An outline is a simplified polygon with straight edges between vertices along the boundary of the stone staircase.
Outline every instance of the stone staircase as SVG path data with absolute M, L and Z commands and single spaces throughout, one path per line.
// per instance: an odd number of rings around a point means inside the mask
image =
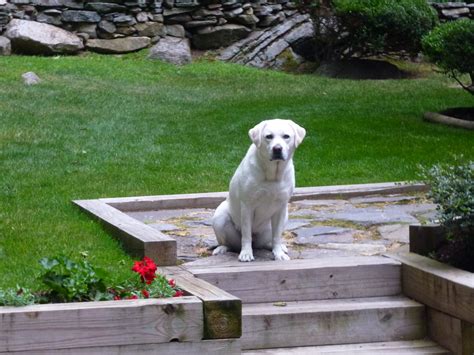
M 183 266 L 198 277 L 242 299 L 242 349 L 244 354 L 450 354 L 446 350 L 426 339 L 425 306 L 401 295 L 401 265 L 393 259 L 378 257 L 350 257 L 298 260 L 286 262 L 262 262 L 244 263 L 234 262 L 212 265 L 199 265 L 191 263 Z

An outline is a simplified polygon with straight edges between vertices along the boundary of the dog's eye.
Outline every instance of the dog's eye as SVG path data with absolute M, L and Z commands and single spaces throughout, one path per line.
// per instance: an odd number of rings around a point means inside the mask
M 275 137 L 271 134 L 269 134 L 264 137 L 269 140 L 270 140 L 274 138 Z
M 291 137 L 287 134 L 286 134 L 284 135 L 283 136 L 284 139 L 288 139 Z

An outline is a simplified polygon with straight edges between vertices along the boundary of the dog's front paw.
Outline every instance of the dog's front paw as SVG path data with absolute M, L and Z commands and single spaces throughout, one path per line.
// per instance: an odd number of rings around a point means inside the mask
M 275 261 L 276 260 L 282 260 L 287 261 L 285 260 L 290 260 L 290 258 L 285 251 L 281 248 L 277 248 L 279 249 L 273 249 L 273 253 Z
M 228 247 L 223 245 L 218 245 L 220 246 L 217 246 L 214 250 L 212 254 L 215 255 L 225 254 L 228 250 L 229 249 Z
M 249 262 L 254 260 L 253 252 L 250 248 L 250 250 L 241 250 L 240 254 L 239 255 L 239 261 L 244 262 Z

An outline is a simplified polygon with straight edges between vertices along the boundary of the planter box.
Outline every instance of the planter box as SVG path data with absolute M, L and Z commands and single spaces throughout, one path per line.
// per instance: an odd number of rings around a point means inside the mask
M 159 266 L 172 266 L 177 264 L 177 247 L 176 240 L 153 228 L 129 216 L 127 212 L 179 209 L 190 208 L 216 208 L 227 196 L 227 192 L 216 192 L 214 193 L 204 193 L 169 195 L 131 197 L 117 198 L 108 198 L 88 200 L 77 200 L 72 202 L 98 221 L 119 240 L 126 251 L 134 256 L 141 258 L 147 256 L 155 260 L 159 260 Z M 330 186 L 296 188 L 291 201 L 310 199 L 330 199 L 345 198 L 378 194 L 389 194 L 427 191 L 427 186 L 423 184 L 389 183 Z
M 404 294 L 428 306 L 428 333 L 432 339 L 456 354 L 469 355 L 474 354 L 474 273 L 458 269 L 423 256 L 412 253 L 389 254 L 388 256 L 402 262 L 402 290 Z
M 167 271 L 186 292 L 192 295 L 177 298 L 132 300 L 36 305 L 21 307 L 0 307 L 0 353 L 13 352 L 21 352 L 35 354 L 83 354 L 98 353 L 102 354 L 131 353 L 214 354 L 240 354 L 241 318 L 241 300 L 193 276 L 179 267 Z M 217 317 L 220 322 L 214 322 Z
M 438 225 L 409 225 L 409 243 L 410 252 L 426 256 L 430 253 L 438 249 L 443 243 L 446 239 L 446 235 L 445 230 L 442 226 Z

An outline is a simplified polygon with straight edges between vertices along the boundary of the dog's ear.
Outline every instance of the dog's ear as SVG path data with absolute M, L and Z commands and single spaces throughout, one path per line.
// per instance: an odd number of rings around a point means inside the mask
M 291 124 L 295 132 L 295 147 L 298 147 L 299 145 L 303 140 L 306 134 L 306 130 L 302 127 L 295 123 L 296 122 L 291 121 Z
M 266 123 L 266 121 L 263 121 L 261 122 L 251 129 L 250 129 L 248 133 L 251 140 L 257 147 L 260 147 L 261 143 L 262 133 L 262 131 Z

